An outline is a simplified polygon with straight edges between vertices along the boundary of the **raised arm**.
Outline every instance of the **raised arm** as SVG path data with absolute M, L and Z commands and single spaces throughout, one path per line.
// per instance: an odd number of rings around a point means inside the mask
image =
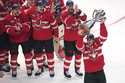
M 103 20 L 100 24 L 100 34 L 99 38 L 101 42 L 105 42 L 103 41 L 107 40 L 108 33 L 104 22 Z

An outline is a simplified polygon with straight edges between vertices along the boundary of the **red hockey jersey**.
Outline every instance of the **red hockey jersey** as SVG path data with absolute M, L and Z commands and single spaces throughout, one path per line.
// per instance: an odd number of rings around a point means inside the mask
M 4 31 L 3 32 L 4 25 L 2 21 L 0 21 L 0 37 L 2 35 Z
M 105 63 L 104 62 L 104 58 L 102 52 L 102 48 L 101 48 L 104 42 L 107 38 L 107 31 L 104 23 L 100 24 L 100 36 L 96 38 L 95 37 L 94 43 L 90 46 L 86 45 L 88 44 L 82 41 L 84 40 L 82 39 L 78 42 L 77 43 L 76 47 L 80 50 L 82 50 L 83 54 L 84 63 L 85 71 L 86 72 L 90 72 L 88 73 L 92 72 L 96 72 L 102 70 Z
M 0 17 L 3 17 L 9 13 L 5 7 L 0 5 Z
M 23 12 L 18 16 L 14 16 L 10 14 L 5 17 L 4 21 L 5 23 L 4 22 L 5 26 L 5 32 L 9 34 L 10 41 L 16 43 L 21 43 L 27 41 L 29 39 L 30 33 L 29 34 L 30 28 L 28 15 Z M 17 31 L 18 26 L 20 29 L 20 31 Z
M 64 35 L 64 40 L 69 41 L 75 41 L 76 40 L 77 30 L 79 24 L 79 20 L 78 17 L 77 19 L 75 15 L 71 15 L 67 12 L 69 11 L 65 11 L 62 15 L 62 19 L 65 26 Z M 86 20 L 86 16 L 85 14 L 85 19 L 83 20 Z
M 54 30 L 52 29 L 57 29 L 57 22 L 53 17 L 53 13 L 52 15 L 50 11 L 45 9 L 45 10 L 42 11 L 44 12 L 39 12 L 36 10 L 32 15 L 32 19 L 33 33 L 33 39 L 36 40 L 47 40 L 52 38 L 53 36 L 52 31 Z
M 4 19 L 4 15 L 5 16 L 9 13 L 7 9 L 6 10 L 5 6 L 0 5 L 0 36 L 3 32 L 3 28 L 4 28 L 2 20 Z M 5 2 L 2 3 L 5 4 Z

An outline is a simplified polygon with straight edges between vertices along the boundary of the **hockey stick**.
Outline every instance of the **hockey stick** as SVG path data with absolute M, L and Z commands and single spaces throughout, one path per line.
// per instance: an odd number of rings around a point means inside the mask
M 110 24 L 108 25 L 111 26 L 118 23 L 119 22 L 125 19 L 125 16 L 122 17 Z

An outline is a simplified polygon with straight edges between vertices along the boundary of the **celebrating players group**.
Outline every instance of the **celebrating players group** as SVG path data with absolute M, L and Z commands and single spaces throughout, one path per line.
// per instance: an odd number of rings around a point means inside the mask
M 88 20 L 87 21 L 87 16 L 84 12 L 82 15 L 82 10 L 79 9 L 77 4 L 76 6 L 72 0 L 67 0 L 65 5 L 63 0 L 0 0 L 0 77 L 3 77 L 4 75 L 3 71 L 10 72 L 11 69 L 12 77 L 17 77 L 17 69 L 18 63 L 17 58 L 19 53 L 18 50 L 19 45 L 21 45 L 23 52 L 28 76 L 32 76 L 33 66 L 33 59 L 36 60 L 37 65 L 38 69 L 36 73 L 35 72 L 35 76 L 38 76 L 45 72 L 44 71 L 45 60 L 47 61 L 47 65 L 46 65 L 48 69 L 50 77 L 54 77 L 56 74 L 56 72 L 54 72 L 54 66 L 56 65 L 54 62 L 54 56 L 55 47 L 54 43 L 56 43 L 60 41 L 59 33 L 60 34 L 62 33 L 60 32 L 59 32 L 60 26 L 64 25 L 64 31 L 63 40 L 64 46 L 59 46 L 59 50 L 61 49 L 63 53 L 64 51 L 63 57 L 59 52 L 59 56 L 64 59 L 63 60 L 64 64 L 63 66 L 64 76 L 67 78 L 72 78 L 72 76 L 69 72 L 69 68 L 72 61 L 73 56 L 75 57 L 74 61 L 74 67 L 76 75 L 80 76 L 81 78 L 84 74 L 80 71 L 81 65 L 82 60 L 84 64 L 85 75 L 84 76 L 84 83 L 106 83 L 105 73 L 104 72 L 103 68 L 105 63 L 104 62 L 104 56 L 103 56 L 101 47 L 107 38 L 108 33 L 105 24 L 105 20 L 104 15 L 100 15 L 100 13 L 96 12 L 95 18 L 92 20 L 94 21 L 92 25 L 96 22 L 100 22 L 100 33 L 99 37 L 95 37 L 91 32 L 91 27 L 87 24 Z M 10 56 L 10 63 L 9 60 L 9 54 Z M 103 12 L 100 12 L 104 14 L 104 10 Z M 55 38 L 57 42 L 54 41 Z

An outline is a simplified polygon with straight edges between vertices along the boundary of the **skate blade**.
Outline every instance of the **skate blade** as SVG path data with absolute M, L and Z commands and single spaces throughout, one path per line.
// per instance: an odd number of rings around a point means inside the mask
M 78 76 L 80 75 L 75 74 L 76 77 L 82 79 L 83 79 L 83 76 Z
M 64 76 L 65 79 L 70 80 L 72 79 Z

